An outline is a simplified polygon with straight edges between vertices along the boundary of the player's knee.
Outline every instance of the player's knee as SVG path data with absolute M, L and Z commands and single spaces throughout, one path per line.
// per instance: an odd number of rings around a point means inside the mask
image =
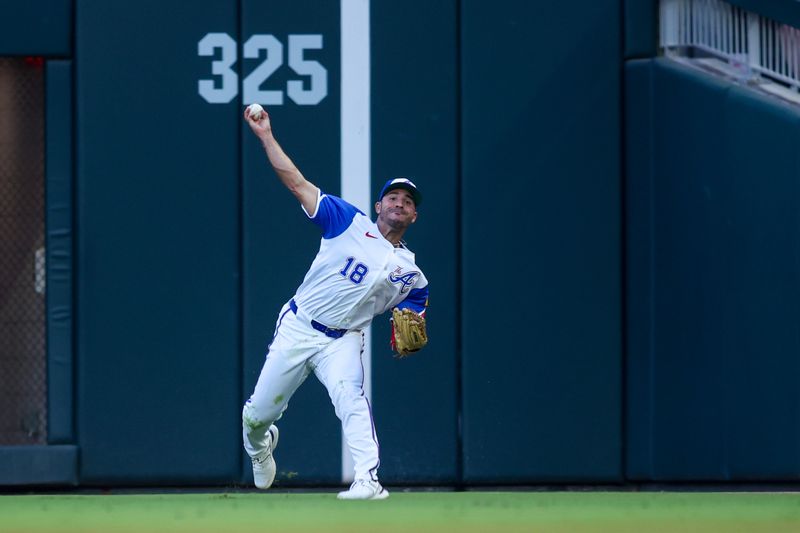
M 337 406 L 346 411 L 350 410 L 351 406 L 359 402 L 363 402 L 364 395 L 363 388 L 358 384 L 345 381 L 339 381 L 335 386 L 331 392 L 332 401 Z
M 268 425 L 274 421 L 277 416 L 273 417 L 269 409 L 264 409 L 251 399 L 249 399 L 245 404 L 242 411 L 242 418 L 243 426 L 250 431 L 256 430 Z

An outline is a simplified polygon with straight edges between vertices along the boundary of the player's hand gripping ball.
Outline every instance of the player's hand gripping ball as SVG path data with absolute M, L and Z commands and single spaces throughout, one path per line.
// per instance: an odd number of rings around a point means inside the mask
M 401 309 L 394 308 L 392 312 L 392 325 L 393 329 L 392 342 L 392 346 L 397 353 L 396 357 L 402 358 L 420 350 L 426 345 L 428 341 L 425 318 L 419 314 L 409 309 Z
M 257 103 L 252 103 L 248 108 L 249 113 L 249 117 L 256 121 L 260 120 L 263 114 L 264 114 L 264 110 L 262 106 Z

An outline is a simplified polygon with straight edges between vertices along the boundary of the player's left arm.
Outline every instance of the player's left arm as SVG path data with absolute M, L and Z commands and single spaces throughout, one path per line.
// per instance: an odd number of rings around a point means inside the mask
M 419 314 L 424 317 L 428 304 L 429 295 L 428 286 L 426 285 L 421 288 L 414 288 L 410 290 L 408 296 L 396 306 L 400 310 L 405 309 L 409 309 Z

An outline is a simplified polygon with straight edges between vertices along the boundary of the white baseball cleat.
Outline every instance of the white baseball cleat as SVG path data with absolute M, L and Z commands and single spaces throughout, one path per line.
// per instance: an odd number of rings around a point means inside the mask
M 279 437 L 279 433 L 278 429 L 274 424 L 269 427 L 270 442 L 266 450 L 258 456 L 251 458 L 253 469 L 254 482 L 256 487 L 263 490 L 270 488 L 274 481 L 276 473 L 276 464 L 273 455 L 273 453 L 277 446 Z
M 365 479 L 359 479 L 354 481 L 349 490 L 340 492 L 336 498 L 346 500 L 381 500 L 389 497 L 389 492 L 378 482 Z

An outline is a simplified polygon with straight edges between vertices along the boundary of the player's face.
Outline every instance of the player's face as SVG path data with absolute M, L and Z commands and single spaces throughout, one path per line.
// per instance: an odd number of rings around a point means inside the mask
M 378 218 L 390 227 L 394 229 L 404 229 L 416 221 L 417 216 L 416 207 L 412 195 L 407 191 L 403 189 L 396 189 L 387 193 L 380 201 L 376 203 L 376 211 Z

